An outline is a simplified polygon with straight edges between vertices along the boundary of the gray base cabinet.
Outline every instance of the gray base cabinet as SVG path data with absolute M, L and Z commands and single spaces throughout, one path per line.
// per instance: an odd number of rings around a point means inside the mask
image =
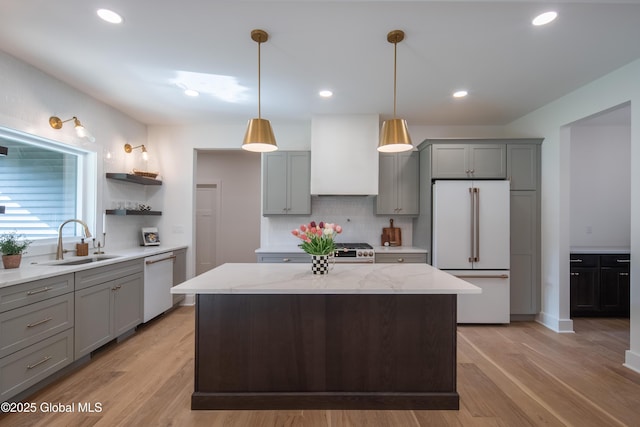
M 381 215 L 411 215 L 415 216 L 419 214 L 419 152 L 405 152 L 407 153 L 383 154 L 379 154 L 379 191 L 376 197 L 376 214 Z
M 0 288 L 0 401 L 4 401 L 32 386 L 71 363 L 73 359 L 74 329 L 74 274 L 67 274 L 59 276 L 25 283 L 19 285 Z
M 187 264 L 186 249 L 181 249 L 173 251 L 174 256 L 175 256 L 173 268 L 173 279 L 172 286 L 175 286 L 184 282 L 186 279 Z M 175 294 L 172 296 L 173 300 L 173 304 L 175 305 L 184 300 L 186 295 L 180 294 Z
M 257 262 L 260 263 L 311 263 L 311 256 L 308 254 L 300 252 L 295 252 L 291 253 L 287 252 L 272 252 L 268 253 L 261 253 L 257 254 Z
M 101 267 L 76 273 L 76 292 L 75 297 L 76 317 L 75 340 L 75 359 L 78 359 L 141 324 L 143 320 L 143 298 L 144 286 L 143 263 L 142 259 Z
M 375 257 L 375 263 L 427 263 L 427 253 L 403 253 L 399 252 L 389 253 L 380 253 L 376 252 Z

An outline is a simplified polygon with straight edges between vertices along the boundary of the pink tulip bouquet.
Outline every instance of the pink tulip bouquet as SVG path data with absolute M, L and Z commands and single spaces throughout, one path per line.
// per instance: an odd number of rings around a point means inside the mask
M 304 251 L 312 255 L 327 255 L 332 254 L 335 250 L 334 237 L 342 232 L 342 227 L 338 225 L 330 223 L 320 222 L 317 225 L 314 220 L 309 223 L 301 225 L 300 228 L 292 231 L 293 235 L 301 239 L 303 242 L 300 246 Z

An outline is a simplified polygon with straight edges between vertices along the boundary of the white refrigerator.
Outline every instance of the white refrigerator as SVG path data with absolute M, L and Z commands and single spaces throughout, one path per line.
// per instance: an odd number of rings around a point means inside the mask
M 432 230 L 433 246 L 432 262 L 434 266 L 482 288 L 482 294 L 458 295 L 458 323 L 509 323 L 510 319 L 509 271 L 510 261 L 510 182 L 503 180 L 437 180 L 433 185 L 433 226 Z

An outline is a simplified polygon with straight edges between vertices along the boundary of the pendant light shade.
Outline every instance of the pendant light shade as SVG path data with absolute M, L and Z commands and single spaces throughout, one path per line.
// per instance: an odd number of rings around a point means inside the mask
M 261 63 L 260 50 L 261 43 L 268 41 L 268 34 L 265 30 L 256 29 L 251 32 L 251 39 L 258 43 L 258 118 L 250 119 L 245 135 L 242 147 L 245 150 L 255 152 L 267 152 L 274 151 L 278 149 L 274 135 L 269 121 L 261 118 L 261 95 L 260 64 Z
M 408 151 L 413 149 L 413 145 L 409 134 L 406 121 L 396 117 L 396 102 L 397 92 L 396 88 L 397 84 L 396 72 L 397 66 L 397 43 L 401 42 L 404 38 L 404 32 L 400 30 L 395 30 L 388 33 L 387 37 L 387 41 L 394 44 L 394 118 L 383 123 L 380 135 L 380 141 L 377 150 L 381 152 L 385 152 L 390 153 Z
M 377 151 L 384 152 L 399 152 L 411 150 L 413 147 L 411 139 L 408 130 L 406 120 L 397 118 L 385 121 L 382 126 L 379 146 Z
M 273 131 L 269 121 L 261 118 L 254 118 L 249 121 L 245 135 L 242 148 L 248 151 L 259 152 L 267 152 L 274 151 L 278 149 Z

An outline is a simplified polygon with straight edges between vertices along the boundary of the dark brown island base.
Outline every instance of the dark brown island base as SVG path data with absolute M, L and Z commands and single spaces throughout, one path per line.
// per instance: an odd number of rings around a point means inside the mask
M 195 378 L 191 409 L 459 409 L 459 396 L 456 390 L 456 301 L 458 293 L 480 293 L 479 288 L 425 264 L 351 264 L 337 265 L 328 276 L 312 276 L 308 264 L 226 264 L 173 288 L 172 292 L 196 294 L 196 333 Z

